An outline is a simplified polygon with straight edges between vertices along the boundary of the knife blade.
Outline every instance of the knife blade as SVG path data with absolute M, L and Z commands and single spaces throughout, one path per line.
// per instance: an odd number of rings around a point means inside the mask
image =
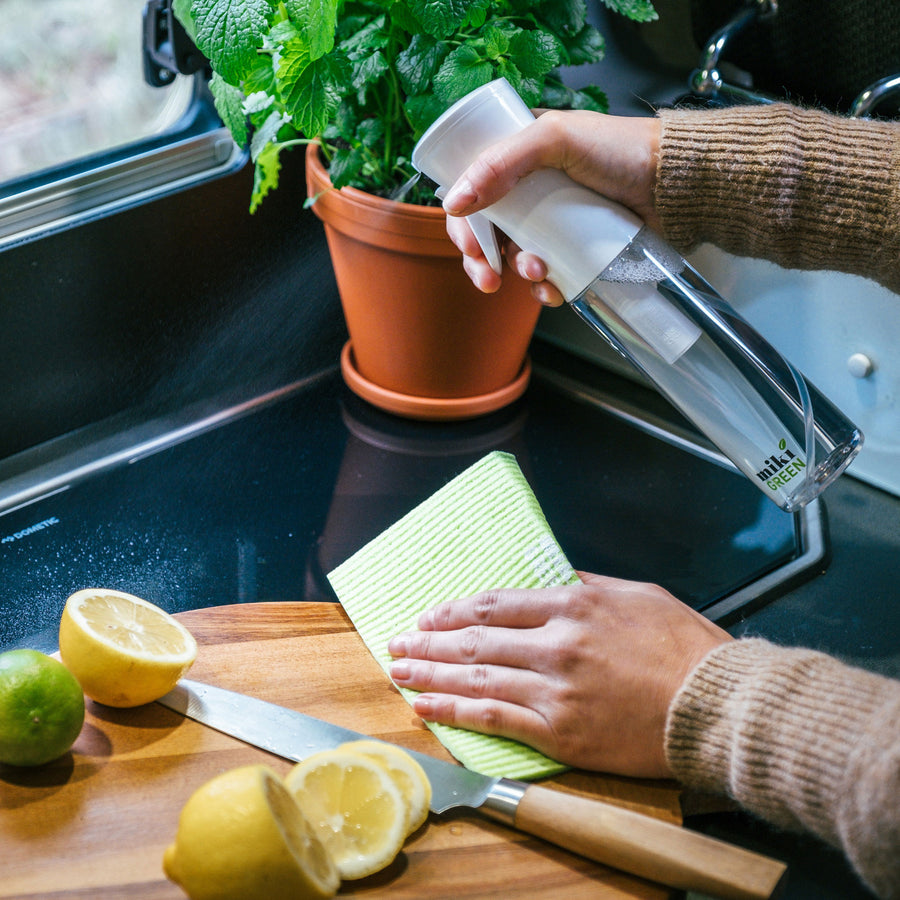
M 618 806 L 511 779 L 486 776 L 419 752 L 402 748 L 421 764 L 432 784 L 431 812 L 438 814 L 457 808 L 468 808 L 601 863 L 678 889 L 700 891 L 723 900 L 766 900 L 782 890 L 787 867 L 779 861 Z M 260 699 L 184 678 L 174 689 L 156 702 L 212 728 L 284 758 L 299 761 L 316 752 L 369 736 Z

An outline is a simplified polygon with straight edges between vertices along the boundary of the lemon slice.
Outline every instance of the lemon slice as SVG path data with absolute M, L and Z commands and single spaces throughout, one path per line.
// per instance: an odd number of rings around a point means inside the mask
M 316 828 L 320 838 L 333 859 L 343 879 L 358 879 L 379 871 L 391 863 L 402 848 L 406 835 L 407 809 L 401 792 L 382 764 L 368 756 L 348 750 L 338 748 L 317 753 L 297 764 L 288 774 L 284 781 L 306 817 Z
M 311 825 L 274 771 L 263 765 L 253 765 L 229 770 L 207 782 L 195 791 L 182 809 L 174 842 L 165 850 L 162 866 L 167 877 L 181 886 L 192 900 L 309 900 L 334 897 L 339 887 L 338 872 Z
M 103 589 L 85 589 L 72 594 L 67 601 L 60 622 L 59 643 L 62 660 L 79 681 L 85 694 L 97 702 L 114 707 L 133 707 L 153 701 L 168 692 L 194 661 L 197 651 L 196 642 L 187 629 L 173 617 L 155 605 L 127 593 Z
M 409 836 L 424 823 L 428 816 L 432 793 L 430 781 L 419 763 L 401 748 L 395 745 L 375 740 L 364 739 L 343 744 L 340 749 L 349 750 L 363 754 L 379 762 L 384 766 L 399 788 L 407 806 L 408 818 L 406 829 Z

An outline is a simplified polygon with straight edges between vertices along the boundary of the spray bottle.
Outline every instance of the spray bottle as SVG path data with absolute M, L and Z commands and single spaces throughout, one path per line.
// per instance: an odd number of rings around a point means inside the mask
M 491 265 L 499 274 L 502 264 L 495 227 L 546 263 L 549 277 L 579 316 L 654 383 L 660 392 L 693 423 L 769 498 L 785 511 L 794 512 L 815 498 L 844 470 L 862 446 L 862 433 L 734 310 L 672 247 L 643 224 L 632 211 L 582 186 L 557 169 L 543 169 L 522 178 L 505 197 L 468 220 Z M 412 155 L 415 168 L 437 183 L 439 196 L 455 182 L 472 160 L 489 145 L 529 126 L 535 118 L 506 79 L 498 79 L 468 94 L 444 113 L 419 140 Z

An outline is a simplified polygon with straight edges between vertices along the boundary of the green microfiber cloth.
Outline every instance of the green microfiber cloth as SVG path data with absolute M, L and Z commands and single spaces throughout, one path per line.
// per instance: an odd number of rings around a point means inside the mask
M 482 590 L 501 587 L 534 588 L 577 582 L 578 578 L 558 544 L 514 456 L 499 451 L 491 453 L 471 466 L 327 575 L 342 604 L 375 659 L 387 672 L 392 659 L 386 648 L 390 639 L 401 632 L 414 631 L 419 614 L 441 601 L 465 597 Z M 429 726 L 449 752 L 465 766 L 486 775 L 525 779 L 544 777 L 565 770 L 565 766 L 520 743 L 429 722 Z M 400 689 L 409 702 L 416 692 Z

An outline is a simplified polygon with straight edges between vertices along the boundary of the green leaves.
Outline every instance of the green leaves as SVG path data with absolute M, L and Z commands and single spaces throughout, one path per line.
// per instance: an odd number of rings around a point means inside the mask
M 507 18 L 496 17 L 486 21 L 479 38 L 470 40 L 450 52 L 434 74 L 433 83 L 435 96 L 448 106 L 469 92 L 498 77 L 506 77 L 522 95 L 525 101 L 533 105 L 539 101 L 544 78 L 560 65 L 568 62 L 570 58 L 564 43 L 555 33 L 529 22 L 530 27 L 519 26 Z
M 635 21 L 642 22 L 656 21 L 658 16 L 652 4 L 651 0 L 604 0 L 605 5 L 614 11 L 622 14 Z
M 276 144 L 269 143 L 256 160 L 253 190 L 251 197 L 250 212 L 254 213 L 269 191 L 277 188 L 280 171 L 280 147 Z
M 447 45 L 425 34 L 418 34 L 413 36 L 408 46 L 398 53 L 395 62 L 396 70 L 403 89 L 409 96 L 423 93 L 427 90 L 448 52 Z
M 409 162 L 415 141 L 446 108 L 468 92 L 500 76 L 506 77 L 529 104 L 606 111 L 606 97 L 597 86 L 576 90 L 561 81 L 559 68 L 597 62 L 604 54 L 603 36 L 587 21 L 587 0 L 217 0 L 172 0 L 175 13 L 211 62 L 214 72 L 210 85 L 217 111 L 239 144 L 249 146 L 256 168 L 251 210 L 278 184 L 282 151 L 321 136 L 332 182 L 387 195 L 413 173 Z M 655 18 L 651 0 L 604 0 L 607 6 L 641 22 Z
M 214 68 L 224 80 L 234 85 L 239 85 L 245 72 L 253 66 L 258 49 L 262 44 L 273 14 L 273 9 L 268 0 L 193 0 L 190 10 L 199 49 L 209 58 Z
M 408 0 L 407 6 L 413 15 L 421 24 L 426 33 L 438 39 L 449 38 L 467 19 L 469 3 L 465 0 Z
M 173 12 L 184 28 L 186 32 L 196 44 L 196 31 L 191 14 L 191 10 L 192 0 L 172 0 L 172 6 Z
M 586 23 L 587 7 L 585 0 L 543 0 L 538 6 L 540 16 L 552 30 L 561 36 L 577 34 Z M 526 2 L 525 7 L 532 5 Z
M 390 36 L 386 26 L 386 18 L 382 15 L 364 25 L 341 42 L 339 49 L 346 55 L 350 65 L 350 86 L 357 91 L 364 90 L 367 86 L 375 84 L 381 76 L 389 71 L 389 63 L 383 51 L 388 47 Z
M 433 79 L 435 94 L 443 101 L 447 107 L 467 93 L 491 81 L 493 76 L 493 68 L 491 62 L 483 57 L 475 47 L 464 45 L 451 52 Z
M 519 31 L 511 36 L 509 44 L 511 60 L 523 75 L 540 78 L 558 66 L 564 59 L 562 42 L 553 34 L 540 28 L 528 31 Z
M 247 142 L 249 134 L 247 118 L 244 108 L 245 97 L 241 90 L 227 83 L 216 71 L 210 81 L 210 89 L 213 96 L 215 108 L 224 123 L 229 129 L 236 143 L 240 146 L 244 146 Z
M 279 92 L 286 112 L 293 118 L 294 127 L 309 138 L 318 135 L 323 131 L 336 112 L 341 103 L 344 86 L 349 76 L 349 63 L 343 56 L 324 56 L 311 60 L 302 40 L 294 40 L 284 46 L 276 73 Z
M 304 44 L 311 59 L 315 60 L 330 52 L 334 45 L 334 35 L 337 24 L 338 0 L 283 0 L 291 22 L 298 28 L 300 39 Z
M 575 66 L 597 62 L 603 58 L 605 51 L 605 40 L 598 30 L 590 25 L 586 25 L 572 38 L 563 41 L 569 57 L 569 65 Z

